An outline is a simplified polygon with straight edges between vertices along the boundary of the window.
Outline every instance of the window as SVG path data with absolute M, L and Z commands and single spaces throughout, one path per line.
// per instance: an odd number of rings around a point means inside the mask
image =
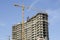
M 41 29 L 44 27 L 40 26 L 40 30 Z
M 44 22 L 41 21 L 40 23 L 42 24 Z
M 23 40 L 21 39 L 16 39 L 19 40 Z
M 41 26 L 43 26 L 42 24 Z
M 42 18 L 42 17 L 41 16 L 41 18 Z
M 44 38 L 42 36 L 39 38 Z
M 33 31 L 32 33 L 34 33 Z
M 32 28 L 34 28 L 33 26 Z
M 39 34 L 39 32 L 36 33 Z
M 40 34 L 40 38 L 41 37 L 44 35 Z
M 45 28 L 45 27 L 46 26 L 42 27 Z
M 46 36 L 45 34 L 44 37 Z
M 35 40 L 37 40 L 36 38 Z
M 42 33 L 42 31 L 39 32 Z
M 33 36 L 32 38 L 34 38 Z
M 34 40 L 33 38 L 32 40 Z
M 40 29 L 36 30 L 39 31 L 39 30 Z
M 39 29 L 42 30 L 44 29 Z
M 37 36 L 39 36 L 38 34 Z
M 45 26 L 45 24 L 42 25 Z
M 46 29 L 42 30 L 45 31 L 45 30 Z
M 45 34 L 46 34 L 46 32 L 42 32 Z
M 26 39 L 29 40 L 31 39 Z

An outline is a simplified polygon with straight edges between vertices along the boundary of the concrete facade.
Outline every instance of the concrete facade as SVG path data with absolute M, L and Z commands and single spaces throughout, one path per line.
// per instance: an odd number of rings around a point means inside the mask
M 25 40 L 49 40 L 48 25 L 48 14 L 44 13 L 39 13 L 37 14 L 31 18 L 28 19 L 24 24 L 25 30 L 24 28 L 25 32 L 25 35 L 23 36 L 27 39 Z M 12 27 L 12 40 L 22 40 L 22 24 L 20 23 L 15 25 Z

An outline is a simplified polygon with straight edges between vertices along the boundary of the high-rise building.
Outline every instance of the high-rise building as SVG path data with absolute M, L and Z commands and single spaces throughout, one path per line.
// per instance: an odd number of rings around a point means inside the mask
M 29 17 L 25 23 L 24 21 L 24 29 L 25 35 L 23 36 L 27 39 L 25 40 L 49 40 L 48 25 L 48 14 L 46 13 L 37 13 L 36 15 L 30 18 Z M 12 40 L 22 40 L 22 24 L 20 23 L 15 25 L 12 27 Z

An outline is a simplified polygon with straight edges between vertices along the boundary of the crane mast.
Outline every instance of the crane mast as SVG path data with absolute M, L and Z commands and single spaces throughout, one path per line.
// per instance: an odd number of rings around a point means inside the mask
M 24 30 L 24 11 L 25 7 L 24 4 L 24 0 L 22 0 L 22 5 L 19 5 L 15 4 L 14 6 L 18 7 L 22 7 L 22 40 L 26 40 Z
M 24 0 L 23 0 L 22 5 L 22 40 L 25 40 L 25 36 L 23 35 L 25 35 L 24 30 Z
M 26 39 L 24 37 L 24 5 L 22 5 L 22 40 Z

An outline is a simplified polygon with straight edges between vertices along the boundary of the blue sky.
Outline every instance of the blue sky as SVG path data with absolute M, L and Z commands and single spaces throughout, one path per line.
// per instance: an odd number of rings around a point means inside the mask
M 60 26 L 59 28 L 60 24 L 60 0 L 24 0 L 25 7 L 26 6 L 30 6 L 30 9 L 25 9 L 25 21 L 28 16 L 31 17 L 36 14 L 38 10 L 42 9 L 46 10 L 49 16 L 49 36 L 50 40 L 59 40 L 60 38 Z M 16 24 L 22 21 L 20 20 L 22 19 L 21 16 L 21 8 L 15 7 L 12 5 L 16 3 L 20 5 L 22 4 L 22 0 L 0 0 L 0 40 L 8 40 L 8 36 L 10 35 L 11 37 L 12 31 L 12 25 Z M 37 8 L 37 10 L 32 10 L 32 8 Z

